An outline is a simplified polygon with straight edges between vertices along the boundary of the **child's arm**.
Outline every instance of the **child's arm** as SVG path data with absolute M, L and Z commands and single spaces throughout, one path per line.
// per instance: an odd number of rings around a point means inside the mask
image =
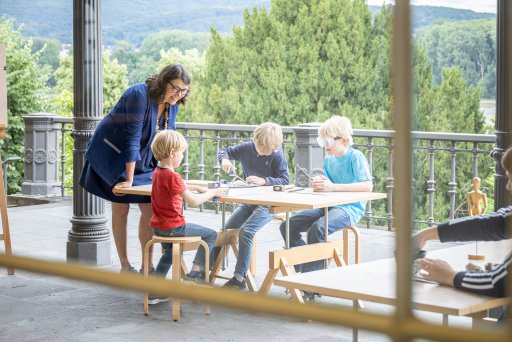
M 197 192 L 202 193 L 206 192 L 208 189 L 205 187 L 198 185 L 192 185 L 186 184 L 188 190 Z
M 336 184 L 331 182 L 327 177 L 323 176 L 312 177 L 312 183 L 313 191 L 338 192 L 371 192 L 373 188 L 372 180 L 361 182 L 346 184 Z
M 183 192 L 181 194 L 182 197 L 187 204 L 194 207 L 199 205 L 215 197 L 222 197 L 228 190 L 224 188 L 218 188 L 216 189 L 211 189 L 199 194 L 192 193 L 188 188 Z

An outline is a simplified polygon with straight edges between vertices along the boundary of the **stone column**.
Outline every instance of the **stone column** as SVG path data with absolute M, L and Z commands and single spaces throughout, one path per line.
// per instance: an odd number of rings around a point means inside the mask
M 25 153 L 24 180 L 21 191 L 23 195 L 56 196 L 60 195 L 60 186 L 58 178 L 58 142 L 59 124 L 54 121 L 56 115 L 52 113 L 31 113 L 23 117 L 25 125 Z
M 76 260 L 97 265 L 110 265 L 111 248 L 110 235 L 106 227 L 107 217 L 106 219 L 104 200 L 90 194 L 80 187 L 78 182 L 84 163 L 84 156 L 87 142 L 92 135 L 97 125 L 103 116 L 102 95 L 102 51 L 101 28 L 101 0 L 73 0 L 73 50 L 74 72 L 74 127 L 72 133 L 74 139 L 73 162 L 73 216 L 70 221 L 72 225 L 71 229 L 68 233 L 67 254 L 68 260 Z
M 498 0 L 497 15 L 497 64 L 496 73 L 497 77 L 496 110 L 496 146 L 492 153 L 493 156 L 496 161 L 495 186 L 495 210 L 508 205 L 512 202 L 510 194 L 506 189 L 508 179 L 501 165 L 501 158 L 504 151 L 511 146 L 512 142 L 511 131 L 512 133 L 512 98 L 510 95 L 512 92 L 512 1 L 506 0 Z
M 315 123 L 308 123 L 306 124 L 301 124 L 293 128 L 296 136 L 295 153 L 295 165 L 288 165 L 295 169 L 295 180 L 294 184 L 299 187 L 310 187 L 311 183 L 309 178 L 305 171 L 311 176 L 319 175 L 323 175 L 323 162 L 324 154 L 323 149 L 318 144 L 316 139 L 318 135 L 318 129 L 321 124 Z

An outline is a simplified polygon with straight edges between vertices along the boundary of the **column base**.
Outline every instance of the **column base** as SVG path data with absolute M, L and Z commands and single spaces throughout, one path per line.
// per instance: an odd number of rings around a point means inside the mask
M 92 242 L 67 242 L 67 260 L 69 261 L 85 263 L 90 264 L 96 266 L 105 266 L 110 265 L 111 261 L 111 240 L 106 241 Z

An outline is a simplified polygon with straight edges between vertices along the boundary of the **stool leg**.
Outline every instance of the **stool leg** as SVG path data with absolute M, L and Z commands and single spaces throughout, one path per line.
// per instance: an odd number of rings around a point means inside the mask
M 254 276 L 256 276 L 256 253 L 257 249 L 256 242 L 256 236 L 253 237 L 252 249 L 251 258 L 249 267 L 250 273 Z
M 203 247 L 205 251 L 205 266 L 204 264 L 205 270 L 205 280 L 208 285 L 210 284 L 209 271 L 209 259 L 210 251 L 208 246 L 205 242 L 201 240 L 200 243 Z M 211 305 L 208 303 L 207 302 L 205 309 L 207 315 L 209 315 L 211 311 Z
M 154 245 L 154 240 L 149 240 L 144 249 L 144 257 L 143 255 L 144 261 L 144 277 L 148 278 L 149 274 L 149 266 L 148 268 L 149 262 L 149 251 L 152 245 L 153 243 Z M 148 313 L 148 296 L 149 296 L 148 292 L 145 292 L 144 297 L 144 314 L 147 315 Z
M 181 244 L 175 243 L 172 247 L 173 249 L 172 254 L 173 252 L 172 274 L 172 278 L 173 282 L 180 283 L 181 281 L 181 259 L 182 255 L 181 248 Z M 173 297 L 172 302 L 172 317 L 173 321 L 178 321 L 180 318 L 180 311 L 181 299 L 178 297 Z
M 350 264 L 349 255 L 349 238 L 348 231 L 350 227 L 345 227 L 347 228 L 343 229 L 343 258 L 346 264 L 348 265 Z

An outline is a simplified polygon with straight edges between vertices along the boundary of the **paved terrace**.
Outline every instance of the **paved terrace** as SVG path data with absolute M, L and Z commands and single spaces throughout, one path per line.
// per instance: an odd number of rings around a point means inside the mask
M 166 303 L 150 306 L 149 316 L 143 316 L 143 294 L 68 279 L 16 270 L 14 276 L 7 276 L 5 268 L 0 266 L 0 341 L 93 341 L 102 340 L 115 341 L 168 340 L 193 341 L 304 341 L 351 341 L 352 329 L 313 322 L 307 323 L 291 318 L 241 311 L 213 305 L 211 316 L 204 315 L 204 305 L 186 300 L 182 301 L 182 319 L 172 323 L 170 305 Z M 72 202 L 68 199 L 56 203 L 8 208 L 13 252 L 17 255 L 62 262 L 66 260 L 67 233 L 71 226 Z M 394 246 L 394 234 L 386 231 L 362 228 L 362 262 L 392 257 Z M 268 251 L 283 248 L 283 242 L 278 229 L 279 222 L 273 220 L 258 233 L 257 273 L 256 280 L 261 285 L 268 266 Z M 141 258 L 137 235 L 138 209 L 132 205 L 129 219 L 128 236 L 128 250 L 133 266 L 140 268 Z M 186 210 L 187 220 L 220 229 L 221 216 L 211 212 L 201 212 L 196 209 Z M 390 341 L 387 337 L 376 333 L 360 331 L 359 341 Z M 316 302 L 334 304 L 351 309 L 352 301 L 323 297 Z M 366 303 L 366 311 L 381 313 L 391 313 L 392 308 L 388 306 Z M 112 239 L 112 262 L 105 269 L 117 273 L 120 268 L 114 243 Z M 450 325 L 470 327 L 470 319 L 450 317 Z M 285 298 L 289 297 L 282 288 L 273 286 L 269 295 Z M 441 314 L 418 313 L 426 319 L 441 323 Z M 236 259 L 231 255 L 229 259 L 227 274 L 232 275 Z M 106 205 L 106 215 L 110 218 L 110 205 Z M 185 259 L 190 262 L 194 254 L 188 253 Z M 430 244 L 429 249 L 439 248 L 439 244 Z M 217 280 L 215 285 L 222 285 L 223 280 Z M 155 263 L 158 256 L 155 252 Z

